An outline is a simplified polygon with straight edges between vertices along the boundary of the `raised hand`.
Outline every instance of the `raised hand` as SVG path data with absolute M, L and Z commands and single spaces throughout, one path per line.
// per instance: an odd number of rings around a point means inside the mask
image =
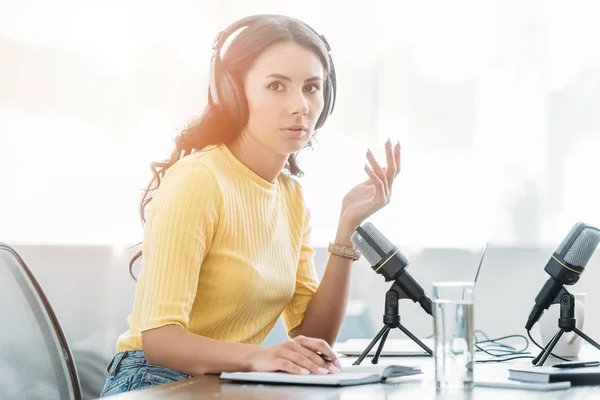
M 365 164 L 365 171 L 368 175 L 368 179 L 351 189 L 345 196 L 342 203 L 342 209 L 340 218 L 353 227 L 360 225 L 363 221 L 388 204 L 392 194 L 392 187 L 395 179 L 400 171 L 400 146 L 399 141 L 394 147 L 389 139 L 385 145 L 387 166 L 382 168 L 376 160 L 370 150 L 367 153 L 367 159 L 370 165 Z

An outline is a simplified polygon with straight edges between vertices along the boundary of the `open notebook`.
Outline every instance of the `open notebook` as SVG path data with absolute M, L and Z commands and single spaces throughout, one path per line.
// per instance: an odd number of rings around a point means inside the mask
M 320 375 L 315 374 L 307 375 L 300 375 L 283 372 L 224 372 L 220 375 L 220 379 L 248 382 L 277 383 L 282 383 L 304 385 L 347 386 L 374 383 L 384 381 L 388 378 L 391 378 L 421 374 L 423 372 L 418 368 L 408 366 L 392 365 L 352 365 L 343 367 L 341 372 L 336 374 Z

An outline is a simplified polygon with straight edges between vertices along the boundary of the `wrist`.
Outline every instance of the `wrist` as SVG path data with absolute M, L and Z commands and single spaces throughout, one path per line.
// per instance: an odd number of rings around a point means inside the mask
M 254 366 L 256 358 L 261 352 L 265 350 L 262 346 L 256 345 L 247 345 L 246 351 L 242 353 L 241 362 L 241 368 L 240 372 L 251 372 L 255 370 Z
M 338 223 L 338 227 L 336 232 L 335 241 L 336 244 L 342 245 L 350 247 L 354 247 L 354 245 L 351 241 L 351 237 L 357 225 L 350 222 L 350 221 L 340 218 L 340 220 Z

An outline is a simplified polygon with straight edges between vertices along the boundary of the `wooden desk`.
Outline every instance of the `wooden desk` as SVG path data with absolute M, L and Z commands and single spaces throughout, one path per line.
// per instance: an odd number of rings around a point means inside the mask
M 552 400 L 575 399 L 600 399 L 600 386 L 585 386 L 573 387 L 567 390 L 551 391 L 546 392 L 540 391 L 475 387 L 472 392 L 449 394 L 436 394 L 434 378 L 433 359 L 429 357 L 382 357 L 379 363 L 386 364 L 418 365 L 423 369 L 424 375 L 392 379 L 384 383 L 344 387 L 324 387 L 260 384 L 235 383 L 219 379 L 218 376 L 200 376 L 169 384 L 122 394 L 106 398 L 113 400 L 162 400 L 166 399 L 181 400 L 201 399 L 250 400 L 395 400 L 461 399 L 476 400 L 503 400 L 509 398 L 513 400 L 546 399 Z M 476 364 L 474 378 L 488 376 L 506 376 L 508 367 L 530 365 L 529 359 L 500 363 Z M 598 359 L 600 356 L 596 350 L 589 348 L 583 354 L 590 354 L 589 359 Z M 350 365 L 356 358 L 342 358 L 343 365 Z M 550 365 L 556 361 L 549 359 L 546 365 Z M 368 357 L 362 364 L 371 362 Z

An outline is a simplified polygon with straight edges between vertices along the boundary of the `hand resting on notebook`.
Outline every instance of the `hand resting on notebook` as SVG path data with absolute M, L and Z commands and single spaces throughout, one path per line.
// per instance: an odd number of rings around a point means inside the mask
M 326 341 L 319 339 L 307 337 L 301 335 L 272 347 L 259 347 L 251 356 L 250 363 L 251 371 L 260 372 L 272 372 L 281 371 L 290 373 L 303 375 L 314 374 L 323 375 L 340 372 L 341 364 L 336 355 Z M 331 363 L 326 361 L 316 353 L 320 352 L 331 359 Z

